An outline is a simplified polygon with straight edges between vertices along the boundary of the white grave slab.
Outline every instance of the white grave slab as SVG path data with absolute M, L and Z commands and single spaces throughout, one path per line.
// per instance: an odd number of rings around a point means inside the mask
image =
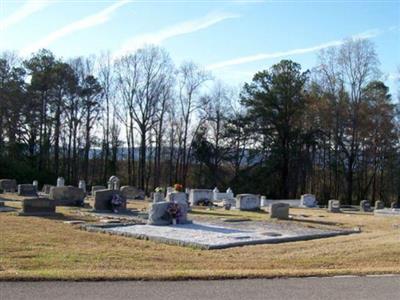
M 286 242 L 327 237 L 343 234 L 355 233 L 353 231 L 335 230 L 326 230 L 293 226 L 284 226 L 277 224 L 267 224 L 260 222 L 253 222 L 248 226 L 232 225 L 234 224 L 225 225 L 202 222 L 194 222 L 191 224 L 182 224 L 167 226 L 141 225 L 121 226 L 97 230 L 109 233 L 148 239 L 171 244 L 176 244 L 184 246 L 190 246 L 199 247 L 205 249 L 218 249 L 238 246 L 258 244 Z

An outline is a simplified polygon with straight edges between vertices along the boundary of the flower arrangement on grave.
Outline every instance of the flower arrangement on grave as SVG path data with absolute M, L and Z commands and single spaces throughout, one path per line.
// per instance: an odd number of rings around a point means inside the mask
M 182 192 L 183 190 L 183 185 L 181 184 L 176 183 L 174 186 L 174 190 L 178 192 Z
M 125 201 L 120 195 L 116 194 L 114 194 L 111 200 L 111 204 L 113 212 L 118 213 L 119 210 L 123 207 L 124 207 Z
M 164 191 L 162 187 L 157 187 L 156 189 L 155 187 L 155 192 L 158 193 L 163 193 Z
M 168 213 L 174 221 L 175 218 L 177 224 L 179 224 L 179 219 L 182 215 L 182 212 L 180 207 L 178 203 L 172 202 L 171 201 L 168 205 L 167 210 Z

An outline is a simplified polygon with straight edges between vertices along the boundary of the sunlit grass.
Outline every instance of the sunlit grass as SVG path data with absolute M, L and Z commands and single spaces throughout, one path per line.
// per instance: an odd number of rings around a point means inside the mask
M 400 273 L 400 227 L 400 218 L 392 217 L 376 217 L 371 214 L 330 214 L 323 210 L 290 209 L 296 221 L 272 221 L 276 222 L 296 222 L 305 226 L 319 227 L 336 225 L 345 228 L 361 227 L 363 233 L 317 240 L 268 245 L 260 245 L 240 247 L 221 250 L 202 250 L 176 246 L 125 237 L 82 231 L 76 226 L 64 224 L 63 220 L 80 219 L 95 221 L 93 217 L 78 215 L 75 209 L 65 208 L 56 208 L 63 215 L 57 218 L 21 217 L 14 212 L 0 214 L 0 279 L 63 279 L 67 280 L 134 279 L 159 279 L 163 280 L 197 278 L 201 279 L 220 278 L 240 278 L 290 276 L 325 276 L 349 274 L 362 274 Z M 226 211 L 221 209 L 209 210 L 205 208 L 195 208 L 191 216 L 197 218 L 249 218 L 255 220 L 268 220 L 268 215 L 265 211 L 255 212 Z M 132 201 L 128 206 L 132 208 L 143 209 L 149 204 L 142 201 Z M 21 202 L 6 202 L 9 206 L 19 207 Z M 0 197 L 9 198 L 7 194 Z

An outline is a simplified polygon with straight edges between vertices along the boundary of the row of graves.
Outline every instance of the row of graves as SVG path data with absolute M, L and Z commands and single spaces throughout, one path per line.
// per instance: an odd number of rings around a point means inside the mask
M 343 230 L 339 228 L 321 229 L 302 226 L 292 220 L 290 213 L 290 207 L 300 207 L 310 209 L 318 209 L 318 203 L 315 196 L 311 194 L 302 195 L 301 199 L 277 200 L 269 200 L 262 196 L 253 194 L 236 194 L 229 188 L 224 192 L 220 192 L 217 188 L 211 189 L 184 189 L 181 185 L 177 184 L 173 187 L 155 189 L 150 198 L 146 199 L 144 191 L 131 186 L 120 186 L 120 181 L 118 177 L 112 176 L 105 186 L 92 186 L 90 192 L 83 180 L 79 181 L 78 186 L 66 186 L 63 178 L 57 178 L 57 186 L 45 185 L 39 193 L 37 180 L 30 184 L 23 184 L 17 185 L 16 181 L 7 179 L 0 180 L 0 189 L 5 192 L 14 193 L 24 197 L 22 201 L 22 211 L 18 214 L 39 216 L 55 214 L 57 206 L 78 206 L 80 213 L 110 219 L 108 223 L 88 223 L 79 225 L 81 229 L 156 241 L 166 243 L 195 247 L 203 249 L 215 249 L 256 244 L 275 243 L 322 238 L 340 235 L 358 233 L 352 229 Z M 266 214 L 267 210 L 271 221 L 266 218 L 260 222 L 244 218 L 240 219 L 219 217 L 199 218 L 193 210 L 198 210 L 201 206 L 208 210 L 221 210 L 254 211 Z M 381 201 L 375 202 L 375 210 L 366 200 L 361 202 L 360 208 L 361 212 L 381 211 L 389 211 L 400 215 L 400 208 L 385 209 Z M 146 212 L 128 208 L 128 199 L 151 201 Z M 337 213 L 346 211 L 346 207 L 340 205 L 340 200 L 330 200 L 327 208 L 328 212 Z
M 276 243 L 323 238 L 360 232 L 352 229 L 321 229 L 302 226 L 292 221 L 289 214 L 290 204 L 277 201 L 269 204 L 269 218 L 282 221 L 270 221 L 266 218 L 262 222 L 244 218 L 240 219 L 230 218 L 196 218 L 196 213 L 190 214 L 191 210 L 198 210 L 202 206 L 207 206 L 209 210 L 220 209 L 246 211 L 257 211 L 266 214 L 262 209 L 262 196 L 252 194 L 241 194 L 235 195 L 230 187 L 225 192 L 221 192 L 217 189 L 187 189 L 183 191 L 182 186 L 176 185 L 167 189 L 157 188 L 153 193 L 146 218 L 143 223 L 132 224 L 98 225 L 91 225 L 85 226 L 86 230 L 125 236 L 204 249 L 216 249 L 257 244 Z M 300 201 L 303 207 L 316 207 L 317 203 L 313 195 L 303 195 Z

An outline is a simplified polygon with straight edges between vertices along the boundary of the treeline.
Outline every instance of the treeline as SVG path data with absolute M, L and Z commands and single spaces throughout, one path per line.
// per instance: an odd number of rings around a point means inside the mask
M 312 71 L 302 71 L 301 65 L 289 60 L 284 60 L 268 69 L 255 74 L 251 82 L 247 83 L 238 91 L 213 78 L 211 74 L 190 61 L 175 66 L 168 53 L 161 48 L 150 46 L 116 59 L 107 53 L 97 57 L 80 57 L 67 60 L 55 57 L 49 50 L 41 50 L 25 60 L 12 53 L 3 53 L 0 58 L 0 177 L 16 178 L 20 182 L 27 182 L 37 179 L 41 184 L 54 182 L 58 176 L 63 176 L 68 184 L 76 184 L 82 178 L 89 184 L 104 184 L 111 175 L 118 175 L 124 184 L 135 185 L 149 192 L 155 187 L 180 183 L 188 187 L 226 188 L 230 186 L 236 193 L 245 192 L 260 193 L 272 198 L 294 198 L 303 193 L 314 193 L 321 202 L 331 199 L 339 199 L 350 204 L 364 199 L 390 201 L 400 199 L 400 160 L 397 110 L 387 86 L 380 80 L 379 63 L 373 44 L 366 40 L 347 40 L 342 46 L 322 51 L 318 57 L 318 64 Z

